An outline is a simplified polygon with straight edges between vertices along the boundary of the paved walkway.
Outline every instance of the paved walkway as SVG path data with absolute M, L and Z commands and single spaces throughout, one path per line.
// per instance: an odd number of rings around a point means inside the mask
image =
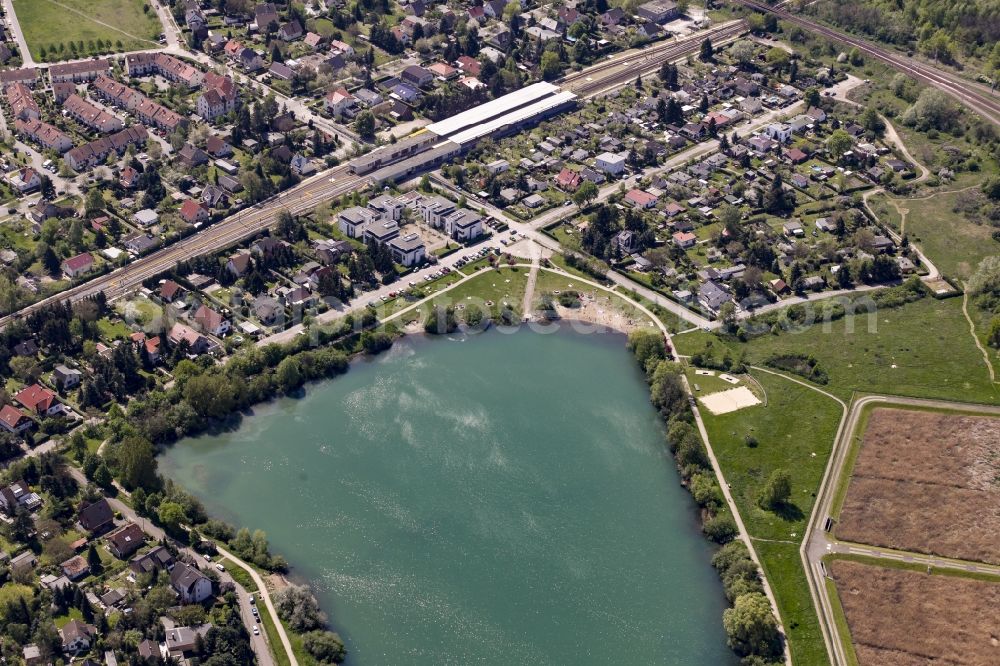
M 2 0 L 7 24 L 17 43 L 22 60 L 24 68 L 36 66 L 36 64 L 28 47 L 21 28 L 15 14 L 12 0 Z

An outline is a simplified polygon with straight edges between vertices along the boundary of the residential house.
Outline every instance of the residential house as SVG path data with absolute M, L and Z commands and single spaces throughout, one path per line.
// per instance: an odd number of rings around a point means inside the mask
M 325 106 L 328 111 L 334 115 L 341 116 L 355 106 L 356 100 L 354 96 L 346 90 L 347 89 L 342 87 L 335 90 L 328 92 L 325 98 Z
M 170 581 L 173 588 L 178 594 L 182 602 L 186 604 L 195 604 L 200 603 L 212 596 L 212 582 L 202 572 L 195 567 L 183 562 L 175 564 L 170 573 Z
M 681 249 L 687 249 L 694 246 L 697 241 L 697 236 L 693 233 L 689 232 L 677 231 L 672 236 L 674 244 Z
M 597 155 L 595 168 L 612 176 L 619 176 L 624 172 L 626 160 L 626 156 L 619 154 L 608 152 Z
M 173 567 L 174 562 L 174 558 L 166 548 L 162 546 L 156 546 L 147 553 L 134 557 L 129 563 L 129 567 L 134 573 L 139 574 L 149 573 L 155 570 L 168 570 Z
M 193 329 L 181 323 L 175 323 L 168 333 L 167 338 L 171 345 L 187 344 L 189 349 L 192 354 L 199 355 L 208 352 L 213 346 L 210 340 Z
M 451 238 L 460 242 L 467 242 L 475 239 L 482 235 L 483 229 L 482 216 L 468 209 L 459 209 L 444 218 L 444 231 Z
M 228 319 L 213 309 L 205 305 L 201 305 L 193 317 L 193 321 L 201 328 L 203 332 L 219 337 L 226 335 L 231 329 L 231 325 Z
M 41 184 L 41 179 L 37 171 L 30 167 L 27 167 L 11 172 L 7 179 L 12 188 L 20 194 L 24 194 L 39 189 Z
M 28 138 L 44 147 L 45 149 L 54 150 L 61 154 L 70 150 L 73 146 L 73 141 L 70 136 L 53 126 L 42 121 L 33 119 L 28 120 L 14 119 L 15 132 L 22 137 Z
M 268 32 L 272 27 L 273 23 L 276 30 L 280 19 L 274 3 L 259 3 L 255 8 L 255 21 L 257 28 L 260 32 Z
M 375 211 L 378 215 L 378 220 L 393 221 L 400 221 L 401 219 L 404 206 L 398 199 L 388 195 L 381 195 L 370 200 L 368 204 L 368 208 Z
M 278 37 L 282 40 L 288 42 L 297 40 L 302 38 L 303 34 L 303 29 L 298 20 L 293 20 L 284 24 L 279 28 Z
M 772 123 L 765 128 L 765 132 L 769 138 L 780 143 L 784 143 L 788 141 L 792 134 L 792 129 L 788 124 L 782 123 Z
M 341 232 L 351 238 L 358 238 L 362 236 L 366 227 L 378 220 L 378 213 L 371 209 L 356 207 L 352 207 L 341 211 L 338 215 L 338 226 Z
M 289 165 L 293 173 L 299 176 L 307 176 L 316 172 L 316 166 L 310 159 L 300 154 L 295 154 L 290 161 Z
M 26 482 L 22 479 L 17 481 L 6 487 L 0 487 L 0 508 L 8 515 L 13 517 L 18 507 L 22 507 L 29 511 L 33 511 L 41 506 L 42 501 L 38 494 L 31 491 Z M 9 407 L 13 409 L 10 405 L 6 405 L 5 408 Z
M 707 280 L 699 287 L 698 294 L 698 300 L 702 307 L 714 314 L 718 313 L 722 306 L 726 303 L 731 301 L 731 295 L 725 286 L 713 280 Z
M 134 255 L 140 255 L 145 253 L 157 246 L 158 241 L 149 234 L 141 232 L 134 232 L 121 239 L 122 244 L 126 250 Z
M 91 503 L 85 503 L 78 509 L 78 520 L 83 529 L 93 534 L 104 532 L 114 524 L 114 515 L 110 505 L 107 499 L 103 497 L 96 501 Z
M 124 527 L 111 534 L 108 538 L 108 547 L 110 552 L 119 559 L 125 559 L 132 556 L 137 550 L 143 546 L 145 536 L 143 531 L 138 525 L 130 522 Z
M 60 564 L 63 575 L 71 581 L 77 580 L 86 576 L 90 573 L 90 568 L 86 559 L 78 555 L 70 558 Z
M 11 107 L 12 115 L 16 118 L 24 120 L 34 119 L 36 120 L 40 119 L 40 109 L 33 97 L 30 89 L 22 83 L 16 82 L 6 87 L 4 92 L 8 102 Z
M 33 426 L 34 422 L 22 412 L 18 409 L 11 405 L 4 405 L 0 410 L 0 428 L 9 433 L 17 435 L 22 434 Z
M 94 258 L 90 253 L 85 252 L 62 261 L 61 268 L 64 274 L 71 279 L 89 272 L 94 267 Z
M 62 390 L 68 390 L 79 385 L 83 374 L 78 370 L 70 368 L 61 364 L 54 367 L 52 378 L 54 384 Z
M 624 197 L 625 201 L 637 208 L 644 209 L 654 208 L 658 200 L 656 196 L 640 189 L 632 189 Z
M 63 103 L 63 109 L 75 120 L 97 132 L 108 133 L 120 131 L 124 126 L 120 119 L 84 99 L 76 94 L 72 94 Z
M 52 65 L 49 69 L 50 78 L 53 83 L 60 82 L 85 83 L 93 80 L 102 74 L 108 74 L 112 67 L 112 62 L 108 59 L 92 59 Z
M 395 262 L 407 267 L 413 266 L 423 262 L 425 258 L 426 248 L 422 240 L 419 235 L 414 232 L 405 236 L 392 238 L 388 243 L 388 246 Z
M 189 143 L 185 143 L 177 154 L 178 159 L 185 165 L 192 168 L 209 163 L 209 156 L 201 149 Z
M 405 68 L 400 77 L 405 81 L 419 87 L 429 85 L 434 79 L 434 74 L 427 69 L 416 65 L 410 65 Z
M 208 72 L 204 78 L 204 90 L 196 102 L 196 111 L 204 120 L 211 121 L 228 113 L 235 111 L 239 105 L 239 96 L 237 88 L 231 77 Z
M 59 631 L 63 652 L 69 654 L 75 654 L 79 652 L 89 650 L 92 643 L 97 633 L 96 627 L 76 619 L 72 619 L 64 625 Z
M 205 203 L 197 201 L 193 199 L 187 199 L 179 209 L 179 213 L 182 219 L 189 224 L 194 225 L 202 224 L 206 222 L 210 219 L 210 213 L 208 207 Z
M 159 218 L 157 213 L 151 209 L 143 209 L 132 214 L 132 220 L 138 225 L 143 228 L 148 228 L 158 223 Z
M 579 186 L 581 182 L 581 177 L 579 173 L 567 168 L 563 168 L 556 177 L 556 185 L 563 190 L 570 192 L 574 192 Z
M 251 254 L 245 251 L 241 251 L 232 255 L 228 258 L 226 266 L 227 270 L 237 277 L 242 277 L 248 270 L 251 266 Z

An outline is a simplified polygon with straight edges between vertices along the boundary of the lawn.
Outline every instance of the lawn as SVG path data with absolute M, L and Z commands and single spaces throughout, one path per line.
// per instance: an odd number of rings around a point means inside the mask
M 162 31 L 162 27 L 152 7 L 140 0 L 13 0 L 14 10 L 32 54 L 37 59 L 41 60 L 41 49 L 48 51 L 45 60 L 56 60 L 90 55 L 102 52 L 143 49 L 156 46 L 156 38 Z M 111 46 L 101 49 L 96 47 L 96 40 L 101 40 Z M 65 45 L 60 57 L 49 54 L 57 51 L 60 45 Z M 78 44 L 75 54 L 68 48 L 71 42 Z M 83 42 L 83 51 L 78 45 Z
M 983 258 L 1000 253 L 1000 244 L 991 237 L 992 228 L 987 224 L 974 224 L 963 215 L 953 211 L 957 199 L 963 195 L 959 193 L 940 193 L 932 197 L 916 200 L 896 199 L 897 206 L 907 210 L 905 229 L 912 242 L 919 247 L 944 275 L 961 280 L 968 279 Z
M 492 303 L 493 312 L 498 312 L 503 303 L 508 303 L 520 317 L 524 292 L 526 287 L 529 269 L 520 267 L 505 267 L 498 269 L 483 269 L 478 276 L 442 294 L 434 303 L 453 305 L 480 302 Z
M 721 468 L 777 598 L 795 663 L 821 663 L 825 656 L 825 648 L 799 555 L 799 549 L 831 449 L 842 411 L 838 403 L 830 398 L 785 378 L 754 370 L 753 375 L 766 393 L 767 403 L 716 417 L 703 409 L 702 415 Z M 756 498 L 769 476 L 777 469 L 784 469 L 791 477 L 792 499 L 781 512 L 760 509 Z M 756 446 L 747 445 L 749 436 L 756 440 Z M 694 381 L 707 382 L 712 379 L 699 376 Z
M 901 307 L 881 310 L 871 318 L 865 313 L 832 322 L 829 326 L 820 323 L 804 329 L 761 336 L 743 344 L 735 340 L 720 340 L 713 335 L 698 331 L 677 336 L 673 339 L 683 355 L 702 351 L 707 341 L 731 347 L 734 359 L 745 351 L 750 362 L 759 365 L 774 354 L 806 354 L 814 356 L 829 376 L 829 384 L 824 388 L 846 400 L 855 392 L 880 393 L 991 404 L 1000 404 L 1000 393 L 991 383 L 981 354 L 975 346 L 962 312 L 961 298 L 941 300 L 927 297 Z

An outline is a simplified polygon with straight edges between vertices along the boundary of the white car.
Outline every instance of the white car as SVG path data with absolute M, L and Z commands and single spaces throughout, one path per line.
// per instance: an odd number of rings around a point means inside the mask
M 219 571 L 225 571 L 225 568 L 223 564 L 222 563 L 218 563 L 217 562 L 216 567 Z
M 253 633 L 253 635 L 258 636 L 260 635 L 259 629 L 257 625 L 253 625 L 252 629 Z

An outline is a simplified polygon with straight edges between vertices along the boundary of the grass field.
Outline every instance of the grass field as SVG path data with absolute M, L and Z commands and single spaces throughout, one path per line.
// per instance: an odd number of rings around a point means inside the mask
M 937 194 L 931 197 L 914 200 L 896 199 L 897 206 L 907 210 L 905 230 L 913 243 L 921 248 L 926 255 L 944 275 L 961 280 L 968 279 L 983 258 L 1000 253 L 1000 244 L 991 237 L 992 228 L 987 224 L 975 224 L 954 210 L 956 200 L 964 194 L 951 192 Z
M 961 559 L 996 563 L 1000 546 L 1000 519 L 993 510 L 999 500 L 996 480 L 1000 475 L 1000 419 L 994 417 L 892 408 L 873 410 L 867 423 L 836 530 L 837 537 L 849 541 Z
M 46 48 L 46 61 L 53 61 L 114 51 L 147 49 L 157 46 L 156 38 L 162 31 L 162 27 L 152 6 L 144 13 L 144 0 L 13 0 L 14 10 L 33 57 L 42 61 L 41 49 Z M 109 45 L 105 48 L 97 48 L 97 39 Z M 76 43 L 76 53 L 70 50 L 70 42 Z
M 991 384 L 985 363 L 975 344 L 963 315 L 959 298 L 939 300 L 928 297 L 898 308 L 880 310 L 872 320 L 875 330 L 868 331 L 869 317 L 862 314 L 832 322 L 827 332 L 820 323 L 798 332 L 787 332 L 755 338 L 746 343 L 730 340 L 723 341 L 710 334 L 698 331 L 677 336 L 673 339 L 681 353 L 689 355 L 703 350 L 707 341 L 730 347 L 735 359 L 745 350 L 750 363 L 759 365 L 774 354 L 796 353 L 813 355 L 829 375 L 829 384 L 823 388 L 846 400 L 855 392 L 879 393 L 990 404 L 1000 404 L 1000 392 Z
M 799 549 L 831 449 L 842 411 L 837 401 L 787 379 L 755 370 L 753 374 L 767 395 L 767 403 L 718 416 L 702 411 L 713 448 L 778 601 L 795 663 L 823 663 L 825 648 L 799 555 Z M 761 509 L 757 503 L 758 493 L 772 472 L 778 469 L 788 471 L 792 481 L 792 500 L 781 514 Z M 747 437 L 756 439 L 756 446 L 748 446 Z M 696 376 L 697 381 L 712 379 Z
M 862 665 L 937 663 L 960 664 L 983 664 L 996 663 L 998 632 L 995 609 L 1000 600 L 1000 584 L 943 575 L 929 575 L 924 571 L 873 566 L 857 561 L 837 559 L 829 562 L 829 568 L 836 583 L 839 601 L 844 611 L 858 661 Z

